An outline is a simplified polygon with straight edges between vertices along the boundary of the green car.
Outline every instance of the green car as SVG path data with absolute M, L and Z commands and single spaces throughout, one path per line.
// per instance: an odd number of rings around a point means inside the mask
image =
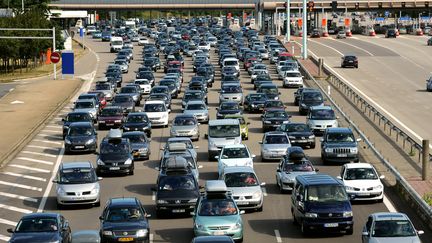
M 199 199 L 195 208 L 195 211 L 191 213 L 193 216 L 194 223 L 193 228 L 195 236 L 206 236 L 229 235 L 237 242 L 243 242 L 243 224 L 241 216 L 245 212 L 239 210 L 231 195 L 228 191 L 225 182 L 222 180 L 208 180 L 206 183 L 206 192 Z
M 250 122 L 248 122 L 246 117 L 242 115 L 227 115 L 226 114 L 225 119 L 238 119 L 240 124 L 242 139 L 244 140 L 248 140 L 248 124 L 249 126 Z

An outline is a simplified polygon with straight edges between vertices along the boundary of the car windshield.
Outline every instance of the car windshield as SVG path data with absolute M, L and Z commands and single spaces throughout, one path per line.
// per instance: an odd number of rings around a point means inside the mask
M 303 92 L 303 100 L 308 101 L 322 101 L 323 99 L 321 93 L 317 92 Z
M 310 119 L 317 120 L 334 120 L 336 119 L 335 114 L 333 110 L 328 110 L 314 109 L 310 111 Z
M 144 85 L 148 85 L 149 83 L 149 81 L 147 80 L 139 80 L 135 81 L 135 84 Z
M 190 117 L 177 117 L 176 119 L 175 117 L 173 124 L 176 126 L 192 126 L 197 124 L 194 118 Z
M 254 173 L 248 172 L 238 172 L 236 173 L 229 173 L 225 175 L 225 182 L 227 187 L 244 187 L 259 186 L 257 178 Z
M 137 207 L 125 207 L 120 208 L 114 207 L 115 208 L 110 208 L 108 212 L 107 213 L 106 218 L 105 220 L 109 222 L 120 222 L 135 221 L 139 221 L 144 220 L 144 212 L 140 209 Z
M 220 137 L 236 137 L 240 136 L 240 129 L 239 125 L 212 125 L 214 126 L 209 126 L 209 132 L 208 136 L 217 138 Z
M 28 232 L 51 232 L 56 231 L 58 230 L 58 226 L 56 218 L 44 217 L 46 218 L 40 217 L 37 217 L 33 218 L 26 218 L 21 220 L 18 224 L 15 230 L 15 232 L 23 233 Z
M 127 118 L 127 122 L 132 123 L 141 123 L 146 122 L 148 121 L 146 116 L 142 115 L 129 115 Z
M 278 93 L 278 89 L 275 87 L 261 87 L 261 91 L 259 91 L 267 94 L 276 94 Z
M 94 129 L 90 127 L 86 127 L 74 126 L 72 127 L 70 127 L 69 130 L 68 135 L 71 136 L 88 136 L 93 135 L 94 131 Z
M 288 132 L 306 132 L 310 131 L 309 127 L 305 124 L 285 124 L 281 126 L 282 130 Z
M 378 179 L 378 177 L 373 168 L 353 168 L 351 169 L 347 169 L 347 170 L 344 177 L 345 180 L 374 180 Z
M 234 203 L 231 199 L 203 199 L 201 203 L 201 206 L 199 210 L 199 215 L 202 216 L 223 216 L 236 215 L 238 210 L 237 209 Z
M 234 102 L 232 103 L 222 103 L 220 109 L 221 110 L 239 110 L 240 108 L 239 109 L 239 104 Z
M 307 201 L 316 202 L 323 202 L 321 203 L 330 202 L 337 202 L 348 201 L 348 197 L 346 193 L 345 189 L 343 186 L 335 185 L 318 185 L 314 186 L 309 186 L 306 192 L 306 199 Z
M 416 236 L 416 232 L 409 220 L 377 220 L 379 221 L 375 221 L 375 224 L 372 232 L 372 236 L 375 237 L 403 237 Z
M 308 161 L 307 160 L 300 163 L 285 163 L 283 166 L 283 171 L 286 172 L 312 172 L 313 170 L 312 164 Z
M 164 104 L 146 104 L 144 107 L 144 111 L 147 112 L 165 112 L 166 110 L 166 108 Z
M 111 89 L 111 85 L 109 84 L 98 84 L 95 86 L 95 90 L 109 90 Z
M 90 115 L 88 113 L 86 114 L 69 114 L 66 118 L 65 120 L 69 122 L 75 122 L 86 121 L 90 121 L 91 119 Z
M 202 93 L 195 92 L 197 93 L 189 93 L 185 94 L 185 95 L 184 99 L 187 100 L 196 99 L 200 99 L 204 96 L 203 95 Z
M 267 117 L 265 118 L 287 118 L 288 116 L 288 114 L 286 112 L 282 111 L 274 111 L 270 112 L 267 112 L 265 116 Z
M 301 77 L 301 74 L 297 72 L 286 72 L 285 76 L 288 77 Z
M 345 60 L 352 61 L 352 60 L 356 60 L 357 58 L 354 56 L 345 56 Z
M 164 87 L 154 87 L 153 89 L 152 87 L 151 93 L 167 93 L 169 92 L 168 89 L 167 89 Z
M 187 110 L 205 110 L 206 108 L 204 104 L 191 104 L 187 105 L 186 111 Z
M 267 100 L 267 99 L 266 95 L 250 95 L 251 102 L 252 101 L 263 101 Z
M 123 114 L 121 109 L 103 109 L 100 115 L 100 116 L 104 117 L 111 116 L 119 116 Z
M 132 102 L 133 100 L 131 96 L 115 96 L 114 98 L 114 102 L 117 103 L 119 103 Z
M 123 138 L 128 138 L 131 144 L 132 143 L 142 143 L 146 142 L 146 139 L 144 134 L 125 134 L 124 133 Z
M 266 101 L 265 107 L 282 107 L 284 106 L 282 101 L 268 101 L 267 103 Z
M 289 142 L 287 136 L 283 135 L 269 135 L 271 136 L 266 136 L 265 140 L 265 144 L 288 144 Z
M 194 181 L 192 176 L 165 176 L 160 179 L 159 184 L 159 190 L 162 191 L 171 191 L 186 190 L 190 191 L 192 190 L 196 190 L 196 184 Z
M 327 142 L 338 143 L 351 143 L 355 141 L 353 134 L 349 133 L 329 133 L 327 136 Z
M 94 103 L 92 102 L 77 102 L 75 106 L 76 109 L 81 109 L 94 108 Z
M 121 88 L 120 94 L 121 93 L 135 93 L 137 92 L 135 87 L 125 87 Z
M 239 147 L 241 148 L 224 148 L 221 157 L 221 159 L 228 159 L 245 158 L 249 158 L 249 154 L 248 150 L 244 147 Z
M 221 88 L 222 93 L 241 93 L 241 88 L 238 86 L 230 85 L 229 85 L 222 86 L 222 90 Z
M 236 61 L 225 61 L 225 66 L 233 66 L 238 65 L 238 62 Z
M 74 168 L 70 169 L 64 169 L 60 171 L 58 183 L 61 184 L 78 184 L 89 183 L 93 183 L 97 181 L 97 177 L 95 171 L 89 168 Z
M 125 143 L 107 143 L 102 146 L 101 145 L 100 153 L 103 154 L 111 154 L 122 155 L 126 155 L 128 152 L 128 145 Z

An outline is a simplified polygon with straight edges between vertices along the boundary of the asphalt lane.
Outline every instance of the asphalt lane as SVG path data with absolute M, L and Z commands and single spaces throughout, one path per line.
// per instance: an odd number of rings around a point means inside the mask
M 135 175 L 123 177 L 105 177 L 101 183 L 101 200 L 102 204 L 101 208 L 81 207 L 71 207 L 57 211 L 54 186 L 49 195 L 44 211 L 53 211 L 62 213 L 70 221 L 73 231 L 89 229 L 99 230 L 99 217 L 105 201 L 112 197 L 138 197 L 152 215 L 150 222 L 152 238 L 152 242 L 189 242 L 193 236 L 191 216 L 184 216 L 167 219 L 157 219 L 154 208 L 155 203 L 151 189 L 155 184 L 158 172 L 155 168 L 158 163 L 161 148 L 169 135 L 169 128 L 154 128 L 152 132 L 151 153 L 150 160 L 135 162 Z M 350 236 L 333 235 L 329 236 L 319 235 L 305 238 L 301 233 L 299 227 L 293 225 L 290 210 L 290 194 L 279 194 L 275 181 L 275 175 L 277 163 L 261 162 L 259 143 L 263 135 L 261 127 L 260 114 L 247 114 L 251 123 L 249 127 L 249 140 L 243 142 L 257 155 L 254 166 L 260 180 L 266 183 L 265 189 L 267 194 L 264 200 L 264 212 L 246 213 L 243 217 L 245 224 L 245 242 L 330 242 L 339 241 L 346 242 L 359 241 L 361 233 L 361 229 L 365 222 L 366 217 L 373 212 L 388 210 L 383 203 L 373 204 L 357 204 L 353 205 L 355 223 L 354 234 Z M 198 161 L 201 166 L 200 173 L 200 184 L 204 186 L 204 180 L 217 179 L 217 162 L 207 162 L 207 141 L 202 137 L 199 141 L 194 143 L 199 146 L 198 153 Z M 89 39 L 86 43 L 99 55 L 100 61 L 96 77 L 102 77 L 106 66 L 115 58 L 114 54 L 109 53 L 109 44 Z M 320 153 L 319 146 L 315 149 L 306 151 L 313 162 L 322 173 L 326 173 L 336 176 L 340 170 L 340 166 L 323 166 L 320 160 Z M 293 89 L 281 89 L 283 100 L 294 121 L 304 121 L 305 117 L 298 115 L 298 109 L 293 104 Z M 216 83 L 209 91 L 210 118 L 214 120 L 218 101 L 218 90 L 220 86 L 220 79 L 216 77 Z M 124 83 L 133 80 L 141 61 L 140 57 L 141 47 L 134 46 L 134 60 L 131 64 L 129 73 L 123 76 Z M 96 155 L 92 154 L 63 155 L 62 161 L 90 161 L 95 164 Z M 241 79 L 245 94 L 254 91 L 247 74 L 244 70 L 241 75 Z M 191 58 L 186 58 L 183 90 L 193 73 L 192 71 Z M 174 99 L 170 119 L 181 112 L 180 99 Z M 201 125 L 200 132 L 202 136 L 206 133 L 207 125 Z M 106 135 L 107 131 L 99 131 L 99 141 Z M 162 71 L 158 71 L 156 76 L 158 82 L 163 75 Z M 273 66 L 269 66 L 274 78 L 277 77 Z M 217 60 L 214 54 L 211 61 L 216 64 Z M 281 88 L 281 81 L 275 81 Z M 217 77 L 220 69 L 217 67 Z M 60 125 L 60 121 L 55 122 Z M 280 238 L 275 236 L 279 234 Z
M 418 36 L 404 35 L 394 39 L 388 39 L 380 35 L 376 37 L 358 36 L 342 40 L 337 40 L 332 37 L 328 38 L 310 39 L 309 44 L 310 50 L 317 55 L 324 58 L 326 63 L 332 67 L 334 71 L 341 75 L 390 113 L 421 137 L 428 138 L 432 137 L 432 127 L 427 125 L 432 118 L 430 98 L 431 100 L 432 94 L 425 91 L 425 81 L 430 75 L 432 68 L 432 49 L 426 45 L 427 36 Z M 347 53 L 353 53 L 359 56 L 359 69 L 340 68 L 340 56 Z

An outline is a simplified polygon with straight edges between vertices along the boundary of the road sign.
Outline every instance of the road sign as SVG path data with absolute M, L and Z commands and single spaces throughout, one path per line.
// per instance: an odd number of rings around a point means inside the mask
M 80 37 L 84 37 L 84 28 L 81 27 L 80 30 Z
M 51 55 L 50 59 L 52 63 L 56 64 L 57 63 L 60 61 L 60 54 L 57 52 L 53 52 Z
M 63 51 L 62 54 L 62 60 L 63 58 L 62 65 L 62 72 L 63 76 L 65 74 L 74 75 L 74 55 L 73 51 Z

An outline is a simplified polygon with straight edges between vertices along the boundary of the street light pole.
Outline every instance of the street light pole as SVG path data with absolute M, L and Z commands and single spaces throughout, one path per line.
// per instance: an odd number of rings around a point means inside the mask
M 24 0 L 22 0 L 22 10 L 24 13 Z
M 307 46 L 307 11 L 306 0 L 303 0 L 303 14 L 302 19 L 303 17 L 302 26 L 302 36 L 303 48 L 302 57 L 303 59 L 307 59 L 308 56 L 307 49 L 308 51 Z
M 290 21 L 290 0 L 287 0 L 286 15 L 287 15 L 286 24 L 286 41 L 289 42 L 290 42 L 290 34 L 291 30 Z

